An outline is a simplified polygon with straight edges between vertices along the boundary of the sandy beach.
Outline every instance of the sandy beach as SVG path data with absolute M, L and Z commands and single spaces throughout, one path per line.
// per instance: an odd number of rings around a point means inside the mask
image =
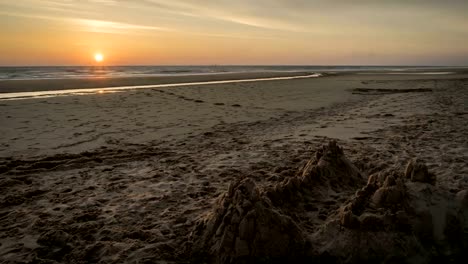
M 453 74 L 334 74 L 316 78 L 144 89 L 19 100 L 0 100 L 0 254 L 1 263 L 230 263 L 253 257 L 269 262 L 265 256 L 286 260 L 310 260 L 355 263 L 364 261 L 429 263 L 438 259 L 463 260 L 468 248 L 468 74 L 461 71 Z M 1 81 L 1 92 L 37 91 L 51 89 L 89 88 L 301 75 L 305 73 L 254 73 L 250 74 L 225 74 L 176 77 L 67 80 Z M 251 238 L 247 233 L 260 234 Z

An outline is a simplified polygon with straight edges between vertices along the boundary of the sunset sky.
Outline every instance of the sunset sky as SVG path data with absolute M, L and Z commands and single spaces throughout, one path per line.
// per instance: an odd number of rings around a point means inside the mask
M 103 53 L 105 65 L 199 65 L 227 64 L 352 65 L 468 65 L 468 0 L 396 0 L 388 1 L 366 0 L 250 0 L 75 0 L 14 0 L 0 2 L 0 23 L 2 31 L 0 38 L 0 65 L 93 65 L 96 53 Z

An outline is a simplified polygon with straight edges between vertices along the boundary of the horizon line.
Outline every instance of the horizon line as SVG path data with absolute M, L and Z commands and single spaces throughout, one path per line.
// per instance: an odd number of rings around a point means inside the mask
M 427 65 L 395 64 L 331 64 L 318 65 L 310 64 L 136 64 L 132 64 L 98 65 L 94 65 L 88 64 L 90 65 L 0 65 L 0 68 L 28 67 L 154 67 L 158 66 L 171 67 L 235 67 L 239 66 L 262 67 L 272 67 L 276 66 L 297 67 L 370 67 L 436 67 L 450 67 L 457 68 L 468 67 L 468 65 Z

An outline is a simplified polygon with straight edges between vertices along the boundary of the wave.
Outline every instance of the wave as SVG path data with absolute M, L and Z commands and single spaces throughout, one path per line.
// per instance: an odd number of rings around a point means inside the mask
M 214 65 L 210 66 L 59 66 L 37 67 L 0 67 L 0 80 L 25 80 L 48 79 L 98 78 L 115 77 L 137 77 L 156 76 L 179 75 L 205 74 L 253 72 L 337 72 L 355 71 L 357 72 L 372 71 L 370 72 L 381 71 L 406 72 L 411 71 L 428 71 L 444 69 L 449 69 L 446 67 L 424 67 L 390 66 L 291 66 L 287 65 L 265 66 L 223 66 Z

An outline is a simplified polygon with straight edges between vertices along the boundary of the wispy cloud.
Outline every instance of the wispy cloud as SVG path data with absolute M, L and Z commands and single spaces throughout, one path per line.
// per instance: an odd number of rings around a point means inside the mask
M 113 5 L 117 4 L 117 1 L 115 0 L 88 0 L 91 2 L 99 4 Z
M 79 26 L 78 28 L 83 31 L 93 32 L 108 33 L 135 33 L 138 31 L 171 31 L 171 29 L 162 27 L 151 26 L 125 23 L 109 21 L 88 19 L 75 18 L 73 19 L 64 19 Z
M 278 37 L 272 36 L 253 35 L 249 35 L 243 34 L 244 35 L 234 34 L 220 34 L 210 33 L 190 32 L 186 33 L 188 34 L 198 36 L 204 36 L 218 38 L 240 39 L 244 39 L 247 40 L 251 39 L 262 40 L 269 40 L 278 39 Z
M 256 14 L 251 14 L 247 12 L 243 12 L 238 6 L 220 5 L 216 3 L 208 1 L 201 4 L 196 1 L 171 1 L 171 2 L 159 0 L 142 0 L 148 3 L 155 5 L 159 8 L 175 14 L 206 19 L 213 19 L 215 20 L 229 22 L 240 25 L 272 30 L 281 30 L 297 32 L 307 32 L 311 30 L 300 25 L 274 16 L 260 16 Z
M 39 15 L 23 13 L 4 12 L 0 11 L 0 15 L 23 17 L 36 19 L 49 20 L 54 20 L 69 23 L 75 26 L 75 29 L 79 31 L 120 34 L 134 34 L 141 33 L 144 31 L 172 31 L 169 28 L 152 26 L 135 24 L 124 23 L 111 21 L 90 19 L 76 18 L 60 17 L 43 15 Z

